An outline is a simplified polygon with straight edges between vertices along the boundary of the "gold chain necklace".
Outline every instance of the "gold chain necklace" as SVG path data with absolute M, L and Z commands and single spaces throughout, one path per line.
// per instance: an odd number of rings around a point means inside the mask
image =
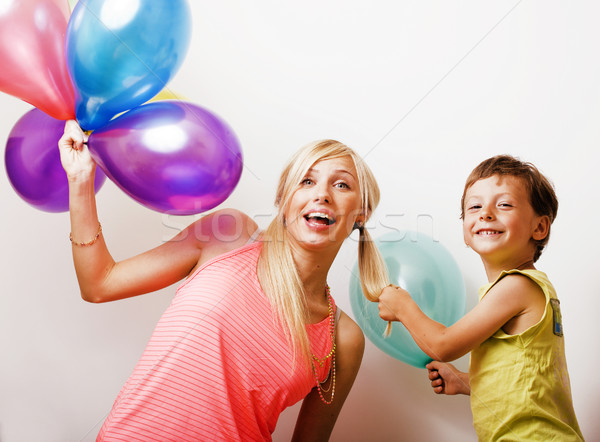
M 329 326 L 332 345 L 331 351 L 325 357 L 320 358 L 312 354 L 311 364 L 313 373 L 315 377 L 317 389 L 321 400 L 326 404 L 330 405 L 333 401 L 335 390 L 335 379 L 336 375 L 335 362 L 335 352 L 336 348 L 335 339 L 335 315 L 333 310 L 332 299 L 330 293 L 329 285 L 326 285 L 326 293 L 328 300 Z M 318 378 L 316 370 L 315 361 L 322 367 L 325 363 L 331 357 L 331 363 L 330 372 L 325 379 L 321 382 Z M 328 402 L 325 398 L 322 392 L 328 392 L 331 388 L 331 396 Z M 332 376 L 329 388 L 325 389 L 322 386 L 329 381 L 329 374 L 333 375 Z

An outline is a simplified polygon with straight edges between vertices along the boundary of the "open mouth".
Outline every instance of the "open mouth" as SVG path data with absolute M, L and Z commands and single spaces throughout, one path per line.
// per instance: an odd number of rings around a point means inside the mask
M 476 232 L 477 235 L 484 236 L 488 236 L 497 235 L 503 232 L 495 230 L 483 229 L 485 230 L 480 230 Z
M 325 213 L 321 212 L 312 212 L 303 216 L 309 223 L 327 226 L 335 223 L 335 219 L 331 216 Z

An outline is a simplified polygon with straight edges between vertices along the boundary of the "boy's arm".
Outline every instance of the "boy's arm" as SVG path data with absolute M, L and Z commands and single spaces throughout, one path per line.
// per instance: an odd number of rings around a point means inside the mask
M 445 362 L 455 360 L 478 346 L 497 331 L 511 319 L 526 314 L 532 315 L 532 306 L 539 306 L 541 301 L 546 300 L 540 288 L 527 277 L 516 274 L 505 276 L 493 286 L 477 306 L 449 328 L 427 317 L 412 299 L 409 293 L 401 288 L 392 286 L 384 288 L 379 299 L 379 307 L 380 317 L 387 321 L 399 321 L 404 324 L 419 347 L 432 359 Z M 541 315 L 531 325 L 540 320 Z
M 452 364 L 435 361 L 430 362 L 432 363 L 427 364 L 428 374 L 433 389 L 436 394 L 454 395 L 459 394 L 470 395 L 470 387 L 469 374 L 456 369 Z

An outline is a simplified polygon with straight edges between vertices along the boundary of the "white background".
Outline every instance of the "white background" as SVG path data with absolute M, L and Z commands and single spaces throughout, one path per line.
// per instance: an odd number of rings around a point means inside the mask
M 479 257 L 462 243 L 459 203 L 464 181 L 472 167 L 493 154 L 509 153 L 536 164 L 556 185 L 560 206 L 548 248 L 537 265 L 551 277 L 561 299 L 568 362 L 576 413 L 586 440 L 600 440 L 598 413 L 600 382 L 597 374 L 600 296 L 597 281 L 598 217 L 600 114 L 600 67 L 598 55 L 600 5 L 593 1 L 361 1 L 349 0 L 292 2 L 225 0 L 214 2 L 192 0 L 193 32 L 189 53 L 169 89 L 219 114 L 235 129 L 244 149 L 245 165 L 241 182 L 222 207 L 237 207 L 252 215 L 263 228 L 271 218 L 274 192 L 279 172 L 292 152 L 312 139 L 335 138 L 355 148 L 373 168 L 382 190 L 382 201 L 369 226 L 374 238 L 393 228 L 418 230 L 433 236 L 452 253 L 462 272 L 467 288 L 467 309 L 475 305 L 477 288 L 487 281 Z M 12 190 L 3 167 L 0 171 L 0 269 L 0 441 L 92 441 L 117 394 L 138 359 L 157 320 L 174 294 L 175 286 L 145 296 L 104 305 L 90 305 L 81 300 L 72 264 L 68 214 L 47 214 L 29 206 Z M 468 397 L 437 397 L 430 390 L 426 372 L 400 362 L 367 343 L 363 365 L 331 438 L 335 441 L 474 441 Z M 108 181 L 98 195 L 99 214 L 109 248 L 118 260 L 160 244 L 196 217 L 171 217 L 143 208 Z M 336 303 L 352 315 L 348 292 L 350 271 L 356 260 L 356 241 L 352 237 L 344 246 L 328 277 Z M 12 127 L 31 105 L 0 93 L 0 137 L 4 144 Z M 273 439 L 290 440 L 297 407 L 283 413 Z M 456 363 L 467 370 L 467 356 Z

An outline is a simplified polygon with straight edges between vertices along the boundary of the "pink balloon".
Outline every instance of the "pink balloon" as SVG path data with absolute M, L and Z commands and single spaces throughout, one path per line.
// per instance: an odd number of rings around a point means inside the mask
M 0 5 L 0 58 L 2 65 L 0 72 L 0 90 L 30 103 L 54 118 L 61 120 L 75 119 L 74 91 L 68 75 L 65 58 L 65 36 L 70 13 L 68 0 L 1 0 Z

